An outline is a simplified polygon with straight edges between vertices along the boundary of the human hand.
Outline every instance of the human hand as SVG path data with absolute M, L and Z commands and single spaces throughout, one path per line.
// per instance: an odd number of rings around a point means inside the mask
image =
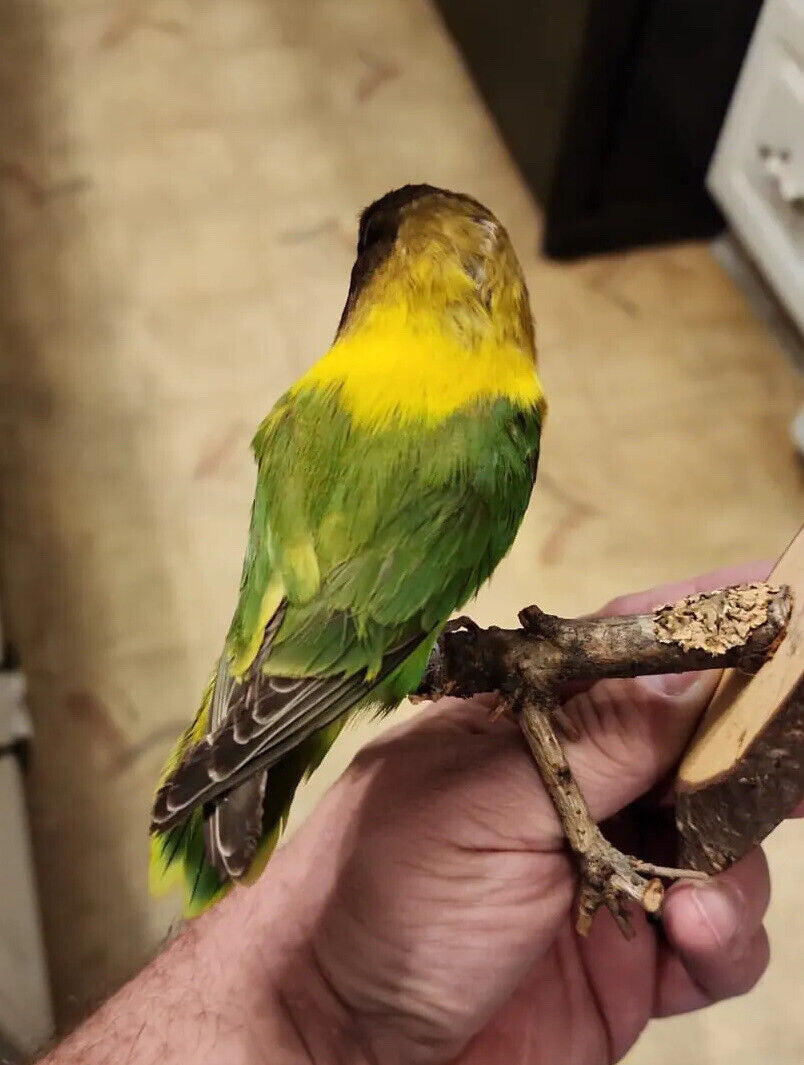
M 108 1065 L 124 1058 L 132 1065 L 225 1062 L 229 1065 L 327 1065 L 338 1062 L 354 1065 L 538 1065 L 560 1061 L 573 1065 L 600 1065 L 620 1059 L 650 1018 L 695 1009 L 750 988 L 767 965 L 768 945 L 761 923 L 770 888 L 762 852 L 755 851 L 707 886 L 678 885 L 667 896 L 661 928 L 635 913 L 636 938 L 626 943 L 604 910 L 585 941 L 571 928 L 575 875 L 554 812 L 514 722 L 489 719 L 489 698 L 471 702 L 445 701 L 364 750 L 292 840 L 277 853 L 256 890 L 235 892 L 189 928 L 46 1058 L 47 1065 Z M 619 845 L 661 863 L 669 812 L 660 785 L 672 771 L 714 687 L 716 675 L 604 683 L 574 696 L 566 705 L 582 729 L 582 740 L 569 746 L 570 762 L 595 817 L 602 820 Z M 616 601 L 607 612 L 638 612 L 692 591 L 763 576 L 759 568 L 746 568 Z
M 277 857 L 291 883 L 304 868 L 304 903 L 296 899 L 293 932 L 286 936 L 276 977 L 285 1005 L 299 1026 L 326 987 L 332 1022 L 350 1041 L 357 1060 L 417 1065 L 564 1062 L 594 1065 L 620 1060 L 650 1019 L 695 1009 L 749 990 L 768 964 L 768 942 L 761 922 L 770 897 L 767 865 L 758 849 L 706 886 L 677 885 L 668 894 L 660 927 L 634 913 L 635 939 L 626 942 L 607 913 L 600 914 L 587 941 L 573 931 L 574 868 L 566 852 L 558 822 L 514 722 L 489 719 L 488 702 L 447 700 L 364 749 L 299 835 Z M 670 811 L 656 796 L 648 822 L 639 799 L 663 781 L 675 766 L 717 681 L 717 674 L 602 682 L 570 699 L 566 707 L 581 727 L 582 739 L 567 746 L 571 766 L 597 820 L 619 815 L 616 831 L 631 834 L 629 849 L 658 861 Z M 606 613 L 637 613 L 689 593 L 767 575 L 767 566 L 728 571 L 614 602 Z M 308 990 L 311 971 L 320 990 Z

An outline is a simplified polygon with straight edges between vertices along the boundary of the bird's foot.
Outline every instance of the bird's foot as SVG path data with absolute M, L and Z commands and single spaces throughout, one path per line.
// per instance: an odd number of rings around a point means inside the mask
M 476 633 L 481 631 L 481 627 L 470 617 L 465 615 L 461 615 L 446 622 L 442 631 L 443 634 L 449 634 L 463 631 L 471 633 Z

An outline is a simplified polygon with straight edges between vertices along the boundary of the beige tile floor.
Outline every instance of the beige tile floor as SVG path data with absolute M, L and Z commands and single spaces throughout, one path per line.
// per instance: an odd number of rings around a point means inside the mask
M 344 296 L 359 207 L 391 186 L 424 179 L 471 192 L 494 207 L 511 230 L 528 274 L 551 413 L 538 492 L 515 549 L 474 610 L 479 619 L 510 620 L 523 598 L 565 612 L 586 610 L 625 590 L 780 550 L 803 516 L 801 474 L 787 440 L 787 423 L 802 393 L 795 375 L 705 246 L 685 245 L 555 266 L 537 256 L 539 216 L 432 9 L 422 0 L 7 0 L 0 8 L 0 220 L 0 432 L 0 561 L 7 623 L 28 670 L 38 738 L 29 791 L 52 977 L 62 1024 L 133 971 L 156 949 L 172 918 L 172 904 L 151 904 L 145 886 L 149 793 L 170 738 L 190 714 L 232 611 L 253 480 L 247 445 L 250 432 L 280 390 L 328 345 Z M 651 1028 L 629 1061 L 792 1065 L 804 1059 L 804 1022 L 800 1014 L 804 839 L 800 825 L 778 832 L 770 848 L 778 889 L 770 920 L 776 963 L 763 985 L 746 1000 Z M 372 729 L 350 731 L 297 803 L 299 818 Z

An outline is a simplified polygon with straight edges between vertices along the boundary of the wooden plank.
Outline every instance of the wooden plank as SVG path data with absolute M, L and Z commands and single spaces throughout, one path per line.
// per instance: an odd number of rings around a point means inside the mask
M 804 530 L 800 531 L 774 568 L 769 580 L 773 585 L 789 587 L 793 594 L 793 606 L 787 630 L 773 657 L 752 677 L 733 669 L 726 670 L 680 765 L 676 781 L 678 826 L 682 839 L 681 865 L 712 872 L 722 870 L 747 853 L 791 813 L 804 796 Z

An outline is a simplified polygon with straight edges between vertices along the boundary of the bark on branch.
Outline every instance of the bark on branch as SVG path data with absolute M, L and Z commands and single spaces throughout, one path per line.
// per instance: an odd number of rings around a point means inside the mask
M 525 607 L 519 614 L 521 629 L 479 628 L 467 619 L 459 619 L 445 631 L 431 655 L 418 695 L 431 699 L 447 694 L 465 697 L 493 690 L 511 692 L 524 683 L 535 688 L 555 688 L 560 683 L 732 667 L 751 673 L 760 667 L 783 632 L 790 614 L 791 598 L 787 587 L 776 589 L 761 582 L 688 597 L 649 614 L 595 618 L 566 619 L 544 613 L 536 606 Z

